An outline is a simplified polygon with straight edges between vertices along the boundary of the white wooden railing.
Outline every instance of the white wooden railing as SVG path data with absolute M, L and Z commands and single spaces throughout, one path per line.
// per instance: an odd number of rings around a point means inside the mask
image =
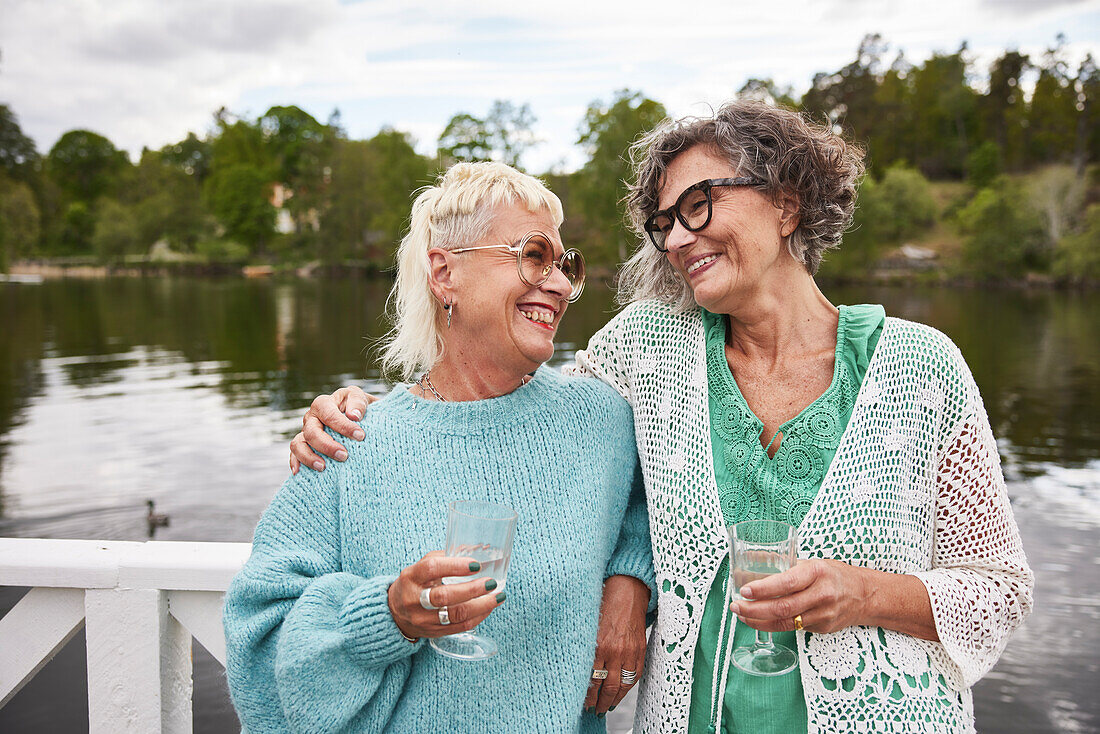
M 188 734 L 192 733 L 192 636 L 224 666 L 225 648 L 221 622 L 222 597 L 230 581 L 249 556 L 249 543 L 142 542 L 0 538 L 0 585 L 32 588 L 0 622 L 0 708 L 8 702 L 83 626 L 86 630 L 90 734 L 119 734 L 125 732 Z

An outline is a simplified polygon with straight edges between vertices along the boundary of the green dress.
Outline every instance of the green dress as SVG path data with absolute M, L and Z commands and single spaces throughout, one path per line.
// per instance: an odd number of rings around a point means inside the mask
M 725 355 L 727 317 L 702 311 L 706 345 L 712 454 L 722 512 L 727 526 L 748 519 L 781 520 L 797 527 L 810 509 L 850 419 L 857 394 L 885 322 L 885 310 L 879 305 L 840 306 L 833 379 L 826 391 L 798 415 L 778 428 L 784 436 L 774 457 L 769 458 L 760 439 L 764 424 L 749 409 L 730 371 Z M 749 732 L 756 734 L 806 732 L 807 714 L 799 670 L 775 677 L 751 676 L 730 664 L 722 705 L 722 734 Z M 716 711 L 712 698 L 715 663 L 723 664 L 727 645 L 719 637 L 724 613 L 727 639 L 734 620 L 725 603 L 729 558 L 720 565 L 705 605 L 695 656 L 689 725 L 689 732 L 712 732 Z M 752 645 L 756 633 L 747 624 L 735 624 L 733 647 Z M 774 633 L 776 643 L 796 650 L 795 632 Z

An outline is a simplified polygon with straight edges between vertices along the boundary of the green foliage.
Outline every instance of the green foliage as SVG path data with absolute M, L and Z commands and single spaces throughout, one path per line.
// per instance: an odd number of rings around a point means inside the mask
M 567 215 L 575 209 L 583 216 L 591 240 L 585 243 L 585 255 L 591 262 L 614 263 L 625 258 L 628 243 L 634 239 L 625 225 L 620 201 L 626 194 L 626 183 L 632 176 L 627 150 L 640 136 L 654 127 L 667 116 L 664 106 L 638 92 L 625 89 L 618 91 L 609 105 L 596 101 L 590 104 L 581 127 L 578 142 L 590 156 L 584 167 L 575 174 L 573 193 L 568 202 Z
M 897 243 L 918 235 L 933 225 L 937 211 L 928 180 L 918 170 L 899 164 L 888 168 L 879 185 L 873 191 L 872 198 L 877 200 L 876 207 L 886 216 L 881 229 L 885 242 Z
M 126 255 L 144 252 L 138 218 L 134 208 L 110 199 L 103 199 L 99 205 L 91 242 L 94 253 L 100 260 L 108 262 L 120 262 Z
M 41 231 L 39 210 L 32 190 L 26 183 L 8 178 L 0 171 L 0 231 L 3 242 L 0 246 L 6 257 L 13 258 L 25 257 L 31 254 L 38 243 Z
M 220 263 L 243 263 L 247 261 L 250 255 L 249 247 L 231 240 L 219 239 L 205 239 L 197 243 L 195 252 L 204 258 L 209 262 Z
M 935 221 L 937 210 L 929 182 L 917 170 L 900 164 L 890 167 L 879 182 L 868 176 L 861 183 L 853 224 L 839 250 L 827 253 L 821 273 L 828 276 L 863 274 L 872 268 L 886 247 L 899 244 L 926 231 Z
M 117 149 L 107 138 L 88 130 L 73 130 L 64 134 L 50 151 L 47 157 L 47 166 L 53 178 L 70 199 L 90 204 L 101 196 L 112 194 L 117 190 L 119 181 L 131 164 L 125 153 Z
M 484 120 L 463 111 L 453 116 L 438 140 L 438 154 L 444 168 L 458 161 L 499 161 L 522 170 L 520 163 L 523 153 L 537 142 L 531 129 L 536 120 L 528 104 L 517 107 L 508 101 L 495 100 Z
M 438 140 L 438 153 L 445 168 L 459 161 L 475 162 L 491 160 L 492 150 L 487 129 L 484 121 L 468 113 L 458 113 L 451 118 Z
M 1002 173 L 1001 152 L 994 140 L 986 140 L 971 152 L 966 161 L 967 175 L 968 182 L 977 189 L 987 187 Z
M 963 263 L 970 274 L 984 279 L 1021 276 L 1029 269 L 1041 267 L 1044 237 L 1040 216 L 1028 205 L 1028 197 L 1020 184 L 1003 177 L 981 191 L 956 215 L 960 232 L 964 235 L 963 250 Z
M 1002 56 L 994 61 L 990 68 L 988 92 L 979 100 L 982 133 L 986 140 L 983 146 L 992 143 L 998 151 L 998 168 L 1002 163 L 1011 170 L 1018 170 L 1026 161 L 1025 134 L 1028 125 L 1026 101 L 1021 78 L 1031 67 L 1029 57 L 1016 51 L 1006 51 Z M 968 177 L 975 184 L 973 169 L 968 162 Z M 976 185 L 983 187 L 993 181 L 991 177 Z
M 87 255 L 91 253 L 91 241 L 95 226 L 95 218 L 91 208 L 88 204 L 82 201 L 76 201 L 69 204 L 64 212 L 58 243 L 59 254 Z
M 416 153 L 408 136 L 395 130 L 383 130 L 370 141 L 339 141 L 333 162 L 327 207 L 322 215 L 320 238 L 322 259 L 331 262 L 349 259 L 363 260 L 379 267 L 387 266 L 405 227 L 414 191 L 431 181 L 432 171 L 428 160 Z
M 7 105 L 0 104 L 0 171 L 14 178 L 24 178 L 38 161 L 39 157 L 33 140 L 24 134 L 19 126 L 17 117 Z
M 1085 212 L 1083 226 L 1078 230 L 1063 237 L 1056 246 L 1052 271 L 1056 276 L 1070 280 L 1081 281 L 1091 279 L 1100 281 L 1100 203 L 1090 205 Z
M 962 178 L 965 174 L 965 164 L 971 143 L 975 142 L 977 131 L 977 94 L 967 83 L 968 64 L 965 58 L 966 44 L 955 53 L 948 55 L 935 54 L 912 73 L 913 146 L 911 160 L 928 177 Z
M 260 171 L 267 177 L 274 178 L 276 165 L 265 142 L 263 133 L 259 126 L 242 119 L 236 119 L 223 108 L 215 114 L 215 122 L 217 129 L 210 146 L 209 174 L 215 173 L 220 169 L 238 165 L 248 165 Z
M 207 140 L 201 140 L 193 132 L 189 132 L 184 140 L 164 147 L 160 150 L 161 160 L 166 165 L 174 166 L 201 183 L 209 173 L 212 155 L 212 144 Z
M 1029 156 L 1032 161 L 1048 161 L 1068 160 L 1073 149 L 1078 115 L 1075 82 L 1069 75 L 1063 56 L 1064 37 L 1059 36 L 1055 46 L 1047 50 L 1030 101 L 1027 131 Z
M 215 170 L 206 183 L 204 193 L 206 204 L 222 226 L 227 236 L 244 244 L 253 252 L 261 251 L 274 232 L 275 210 L 268 200 L 269 188 L 269 179 L 259 168 L 246 162 Z

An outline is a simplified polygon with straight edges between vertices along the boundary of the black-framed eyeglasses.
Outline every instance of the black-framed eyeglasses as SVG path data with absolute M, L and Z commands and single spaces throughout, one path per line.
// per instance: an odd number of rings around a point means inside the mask
M 720 178 L 703 180 L 685 189 L 672 207 L 654 212 L 646 221 L 644 227 L 652 243 L 658 251 L 667 252 L 665 242 L 677 219 L 688 230 L 694 232 L 702 230 L 709 225 L 713 213 L 712 188 L 719 187 L 764 185 L 764 181 L 752 176 L 743 176 L 732 178 Z
M 576 301 L 581 294 L 585 281 L 585 265 L 583 256 L 577 249 L 568 249 L 560 257 L 555 259 L 553 245 L 546 235 L 537 231 L 532 231 L 523 236 L 516 245 L 487 245 L 454 249 L 449 252 L 458 253 L 489 249 L 506 249 L 516 254 L 517 268 L 521 281 L 531 287 L 539 287 L 548 280 L 555 266 L 559 269 L 570 283 L 571 291 L 567 299 L 571 302 Z

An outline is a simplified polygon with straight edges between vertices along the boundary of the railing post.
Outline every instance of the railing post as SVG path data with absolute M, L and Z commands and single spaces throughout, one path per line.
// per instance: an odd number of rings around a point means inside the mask
M 190 734 L 192 730 L 192 695 L 191 636 L 168 612 L 167 593 L 154 589 L 88 589 L 85 599 L 90 734 L 119 734 L 125 732 L 156 734 Z

